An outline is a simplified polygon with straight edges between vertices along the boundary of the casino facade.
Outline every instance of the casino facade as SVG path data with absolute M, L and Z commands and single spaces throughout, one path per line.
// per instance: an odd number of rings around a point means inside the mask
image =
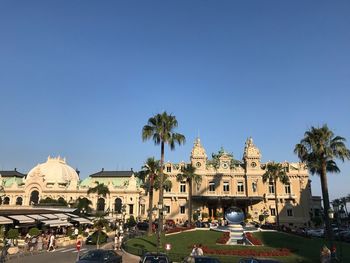
M 233 155 L 222 149 L 210 159 L 201 143 L 200 139 L 196 139 L 190 155 L 190 162 L 196 169 L 196 173 L 202 176 L 202 182 L 197 185 L 193 183 L 193 194 L 192 201 L 194 213 L 197 213 L 202 220 L 222 218 L 227 208 L 234 206 L 242 209 L 247 217 L 254 221 L 259 222 L 259 215 L 266 215 L 266 221 L 272 223 L 276 221 L 275 193 L 277 189 L 277 194 L 281 224 L 292 226 L 301 226 L 310 224 L 310 220 L 316 209 L 320 209 L 320 205 L 316 204 L 312 196 L 308 171 L 303 163 L 282 162 L 289 179 L 290 184 L 284 185 L 278 181 L 276 190 L 271 182 L 263 182 L 262 177 L 266 170 L 266 163 L 261 162 L 261 152 L 254 144 L 250 137 L 245 144 L 242 161 L 234 159 Z M 142 187 L 142 183 L 135 175 L 133 171 L 108 171 L 102 170 L 81 179 L 78 171 L 69 166 L 64 158 L 56 157 L 57 158 L 48 157 L 47 161 L 37 165 L 26 174 L 21 173 L 16 170 L 10 171 L 0 171 L 0 186 L 1 204 L 0 209 L 14 209 L 35 206 L 42 198 L 63 199 L 71 206 L 80 197 L 87 197 L 92 203 L 92 209 L 104 211 L 114 218 L 120 217 L 122 206 L 126 218 L 133 216 L 138 219 L 147 219 L 148 199 L 147 193 Z M 184 182 L 178 182 L 176 178 L 185 162 L 175 163 L 166 162 L 164 166 L 164 172 L 172 183 L 171 189 L 167 189 L 164 194 L 164 202 L 165 218 L 181 222 L 187 221 L 188 197 L 188 185 Z M 97 183 L 103 183 L 109 188 L 110 194 L 105 197 L 94 194 L 87 195 L 87 190 Z M 154 194 L 153 204 L 158 204 L 158 193 L 157 190 Z M 157 210 L 155 205 L 153 216 L 157 219 Z

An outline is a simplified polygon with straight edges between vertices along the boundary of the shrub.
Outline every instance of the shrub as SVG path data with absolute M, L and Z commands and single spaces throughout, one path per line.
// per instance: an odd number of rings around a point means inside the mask
M 41 232 L 38 228 L 34 227 L 32 228 L 30 228 L 28 232 L 29 235 L 32 236 L 38 236 Z
M 253 236 L 250 232 L 246 232 L 245 234 L 245 238 L 250 241 L 253 245 L 262 245 L 262 242 L 257 238 Z
M 14 240 L 14 239 L 18 239 L 19 235 L 19 233 L 18 229 L 10 229 L 7 233 L 7 238 Z
M 130 228 L 135 226 L 137 224 L 133 216 L 130 216 L 130 218 L 128 218 L 127 222 L 127 226 Z

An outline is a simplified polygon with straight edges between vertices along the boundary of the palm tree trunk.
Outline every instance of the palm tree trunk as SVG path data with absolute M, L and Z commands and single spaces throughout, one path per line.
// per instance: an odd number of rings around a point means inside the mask
M 188 208 L 188 218 L 189 224 L 191 227 L 192 223 L 192 181 L 193 180 L 189 179 L 189 193 Z
M 327 162 L 323 161 L 322 166 L 322 170 L 320 176 L 322 193 L 323 199 L 324 213 L 324 217 L 326 229 L 326 236 L 329 241 L 330 246 L 330 250 L 333 246 L 333 236 L 330 219 L 328 215 L 328 211 L 330 207 L 329 199 L 328 186 L 326 171 L 326 163 Z
M 161 209 L 159 210 L 158 223 L 158 248 L 161 247 L 161 237 L 163 230 L 163 204 L 164 202 L 163 197 L 163 193 L 164 189 L 163 188 L 164 176 L 163 172 L 164 156 L 164 141 L 162 141 L 161 144 L 161 151 L 160 170 L 160 175 L 159 197 L 159 202 L 158 200 L 159 206 Z
M 153 210 L 152 212 L 153 206 L 153 187 L 154 179 L 153 181 L 154 176 L 152 174 L 150 177 L 149 198 L 149 208 L 148 219 L 149 223 L 148 234 L 149 236 L 152 235 L 152 224 L 153 226 L 152 218 Z
M 277 228 L 279 229 L 280 224 L 279 217 L 278 201 L 277 194 L 277 186 L 276 179 L 277 181 L 276 177 L 274 180 L 275 200 L 276 212 Z

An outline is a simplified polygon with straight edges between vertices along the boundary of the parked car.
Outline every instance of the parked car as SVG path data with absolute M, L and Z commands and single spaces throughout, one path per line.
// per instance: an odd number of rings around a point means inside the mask
M 96 245 L 97 243 L 98 238 L 99 240 L 99 244 L 102 244 L 107 242 L 108 236 L 105 232 L 101 231 L 99 238 L 98 237 L 98 231 L 95 231 L 94 233 L 87 237 L 86 241 L 84 242 L 88 245 Z
M 149 223 L 147 222 L 138 222 L 136 226 L 138 230 L 143 231 L 148 231 Z M 158 224 L 153 222 L 152 224 L 152 228 L 154 232 L 156 230 L 158 225 L 156 225 Z
M 241 259 L 240 259 L 238 263 L 281 263 L 281 261 L 279 261 L 271 259 L 266 259 L 250 258 L 243 258 Z
M 149 253 L 145 253 L 140 260 L 140 263 L 172 263 L 167 255 L 163 253 L 157 253 L 147 252 Z
M 211 257 L 205 256 L 195 256 L 193 257 L 191 256 L 184 259 L 183 263 L 221 263 L 221 261 L 219 259 Z
M 324 237 L 324 229 L 308 229 L 310 230 L 306 230 L 306 234 L 309 236 L 314 237 Z
M 122 263 L 122 256 L 118 255 L 115 251 L 111 250 L 107 250 L 97 249 L 95 250 L 91 250 L 79 257 L 77 263 Z

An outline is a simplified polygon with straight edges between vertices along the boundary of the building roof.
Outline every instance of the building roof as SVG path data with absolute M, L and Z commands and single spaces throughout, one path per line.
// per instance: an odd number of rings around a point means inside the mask
M 102 170 L 96 173 L 90 175 L 89 177 L 130 177 L 135 173 L 131 170 L 127 171 L 105 171 L 103 168 Z
M 22 178 L 26 176 L 26 174 L 21 173 L 16 170 L 16 167 L 14 170 L 10 171 L 0 171 L 0 175 L 3 177 L 17 177 Z

